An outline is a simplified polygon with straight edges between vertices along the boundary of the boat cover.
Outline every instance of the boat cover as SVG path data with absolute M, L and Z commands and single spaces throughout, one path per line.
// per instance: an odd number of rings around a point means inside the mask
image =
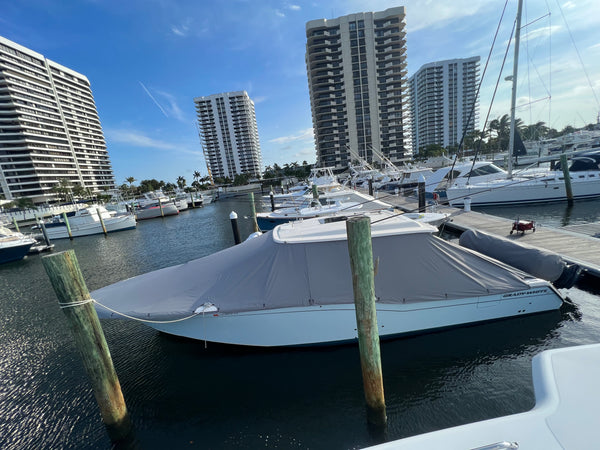
M 347 240 L 291 244 L 275 242 L 270 232 L 238 245 L 205 257 L 131 278 L 94 291 L 91 296 L 98 302 L 122 313 L 143 319 L 170 320 L 192 315 L 197 308 L 207 303 L 215 304 L 221 314 L 279 308 L 353 303 L 353 291 Z M 530 286 L 525 281 L 528 275 L 473 251 L 440 239 L 428 233 L 415 233 L 373 238 L 373 251 L 377 266 L 375 281 L 376 296 L 380 303 L 411 303 L 475 297 L 526 289 Z M 103 308 L 98 306 L 99 317 L 117 317 Z

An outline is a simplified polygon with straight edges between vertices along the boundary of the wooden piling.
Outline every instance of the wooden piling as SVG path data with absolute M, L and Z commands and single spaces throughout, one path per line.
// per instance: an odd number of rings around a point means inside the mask
M 370 196 L 373 196 L 373 181 L 371 177 L 369 175 L 368 182 L 368 191 Z
M 562 154 L 560 158 L 561 167 L 563 172 L 565 187 L 568 204 L 571 205 L 573 204 L 573 195 L 570 176 L 567 158 L 566 154 Z
M 66 212 L 63 212 L 62 214 L 63 220 L 66 226 L 68 234 L 70 240 L 74 239 L 73 238 L 72 232 L 70 226 Z
M 193 208 L 197 207 L 195 206 L 195 202 L 194 197 L 192 192 L 190 192 L 190 196 L 192 207 Z
M 422 213 L 426 212 L 425 185 L 425 179 L 421 174 L 421 176 L 418 183 L 418 204 L 419 212 Z
M 158 201 L 161 214 L 161 217 L 164 217 L 164 213 L 162 205 L 162 201 L 161 198 L 158 198 Z
M 318 188 L 317 185 L 313 184 L 312 183 L 312 187 L 311 185 L 313 199 L 318 200 L 319 198 Z
M 46 246 L 50 247 L 51 246 L 51 242 L 48 235 L 43 219 L 41 219 L 36 215 L 35 219 L 42 232 Z
M 107 230 L 104 223 L 101 213 L 99 209 L 100 208 L 96 208 L 96 212 L 98 215 L 99 219 L 104 235 L 107 236 Z
M 101 416 L 110 438 L 114 442 L 122 441 L 129 437 L 132 431 L 131 422 L 103 332 L 91 299 L 76 258 L 74 250 L 67 251 L 48 256 L 42 257 L 43 264 L 68 321 L 75 340 L 76 345 L 81 355 L 85 369 L 90 380 L 100 409 Z
M 235 245 L 237 245 L 241 242 L 239 229 L 237 219 L 238 219 L 238 215 L 233 210 L 230 214 L 230 222 L 231 222 Z
M 19 232 L 20 232 L 20 231 L 17 220 L 16 221 L 16 217 L 13 217 L 13 224 L 14 226 L 16 231 Z
M 260 232 L 260 229 L 257 223 L 256 208 L 255 209 L 254 193 L 250 191 L 249 196 L 251 207 L 253 226 L 254 232 Z
M 385 427 L 387 422 L 383 383 L 375 301 L 374 274 L 370 221 L 367 216 L 355 216 L 348 219 L 346 223 L 355 305 L 359 347 L 365 397 L 367 408 L 367 419 L 370 424 L 379 427 Z
M 274 194 L 272 190 L 271 189 L 269 196 L 270 194 L 271 210 L 272 212 L 275 211 L 275 207 Z

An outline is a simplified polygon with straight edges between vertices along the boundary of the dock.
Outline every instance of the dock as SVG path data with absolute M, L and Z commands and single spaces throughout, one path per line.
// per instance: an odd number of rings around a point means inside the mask
M 594 236 L 600 236 L 600 223 L 595 223 L 567 226 L 558 228 L 544 226 L 537 223 L 535 232 L 531 231 L 510 233 L 512 228 L 513 220 L 473 211 L 466 212 L 464 210 L 438 204 L 435 211 L 450 214 L 450 219 L 442 225 L 447 230 L 460 234 L 465 231 L 471 229 L 501 237 L 511 239 L 524 244 L 556 253 L 569 263 L 577 264 L 585 270 L 586 274 L 594 278 L 594 285 L 600 280 L 600 238 Z M 413 198 L 391 195 L 387 196 L 379 194 L 379 199 L 407 212 L 419 210 L 417 200 Z

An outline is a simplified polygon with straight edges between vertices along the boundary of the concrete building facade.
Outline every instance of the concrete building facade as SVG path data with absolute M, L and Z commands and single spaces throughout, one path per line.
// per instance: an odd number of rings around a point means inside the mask
M 406 84 L 406 51 L 405 12 L 404 7 L 395 7 L 379 12 L 357 13 L 333 19 L 320 19 L 306 23 L 306 62 L 318 164 L 339 169 L 347 168 L 351 158 L 349 148 L 371 163 L 373 156 L 372 147 L 383 152 L 393 163 L 402 160 L 405 154 L 403 125 L 404 95 Z
M 194 98 L 198 119 L 200 139 L 212 178 L 223 177 L 228 177 L 233 180 L 236 175 L 246 174 L 260 179 L 262 162 L 254 105 L 246 91 L 236 91 Z
M 458 145 L 464 132 L 471 133 L 477 128 L 479 117 L 479 100 L 477 96 L 477 90 L 479 83 L 479 70 L 480 56 L 468 58 L 448 60 L 430 63 L 422 66 L 416 73 L 409 78 L 410 126 L 413 153 L 417 154 L 420 149 L 432 144 L 438 144 L 445 148 Z
M 42 203 L 57 198 L 52 190 L 63 178 L 72 186 L 79 185 L 95 193 L 116 187 L 104 137 L 89 81 L 85 76 L 46 58 L 42 55 L 0 36 L 0 192 L 8 201 L 23 197 L 31 198 L 36 203 Z

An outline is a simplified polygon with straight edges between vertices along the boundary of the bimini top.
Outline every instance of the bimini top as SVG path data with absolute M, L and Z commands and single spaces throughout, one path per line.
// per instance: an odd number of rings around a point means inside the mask
M 134 277 L 94 291 L 92 295 L 98 302 L 120 312 L 134 317 L 157 320 L 170 320 L 188 316 L 207 303 L 215 304 L 220 314 L 316 305 L 353 304 L 353 291 L 348 246 L 343 237 L 345 221 L 324 223 L 327 219 L 310 219 L 301 224 L 283 225 L 268 233 L 211 255 L 182 264 Z M 379 303 L 415 303 L 468 298 L 513 292 L 529 288 L 527 275 L 475 252 L 439 238 L 431 233 L 432 227 L 399 218 L 373 224 L 373 256 L 379 262 L 375 281 L 375 291 Z M 112 317 L 111 313 L 97 306 L 100 317 Z M 323 236 L 318 236 L 317 223 L 323 227 Z

